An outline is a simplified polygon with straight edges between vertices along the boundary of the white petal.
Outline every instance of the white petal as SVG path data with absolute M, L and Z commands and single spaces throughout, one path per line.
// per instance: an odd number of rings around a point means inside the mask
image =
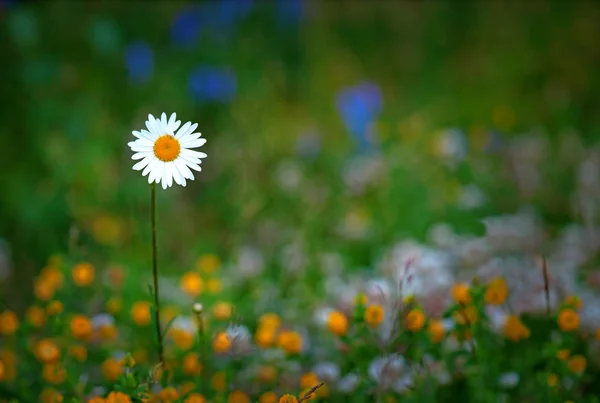
M 152 172 L 157 163 L 158 159 L 157 159 L 154 157 L 152 157 L 148 165 L 144 170 L 142 173 L 143 176 L 146 176 L 147 174 Z
M 191 126 L 186 132 L 183 136 L 189 135 L 195 131 L 199 124 L 195 123 L 191 125 Z
M 182 136 L 186 134 L 191 124 L 191 122 L 187 122 L 176 132 L 178 133 L 174 136 L 178 139 L 182 137 Z
M 165 166 L 167 177 L 167 183 L 168 187 L 171 187 L 173 182 L 173 163 L 171 162 L 169 162 L 165 164 Z
M 181 121 L 177 120 L 179 121 L 174 122 L 169 128 L 171 133 L 174 134 L 180 126 L 181 125 Z
M 168 124 L 167 117 L 166 113 L 164 111 L 161 115 L 161 119 L 160 119 L 162 124 L 165 126 Z
M 142 128 L 141 133 L 146 135 L 147 139 L 153 142 L 159 137 L 157 135 L 150 132 Z
M 172 175 L 174 180 L 176 184 L 181 185 L 182 185 L 182 182 L 183 178 L 179 172 L 177 166 L 175 162 L 174 161 L 171 165 Z
M 183 177 L 187 179 L 193 180 L 195 179 L 193 174 L 191 170 L 186 166 L 184 161 L 178 159 L 178 160 L 175 161 L 177 167 L 181 173 Z
M 182 153 L 181 153 L 178 158 L 184 164 L 191 163 L 196 164 L 200 164 L 201 162 L 201 160 L 196 158 L 185 155 Z
M 132 160 L 138 160 L 152 155 L 151 153 L 147 152 L 139 152 L 132 155 Z
M 171 126 L 175 123 L 176 119 L 176 113 L 173 112 L 170 117 L 168 121 L 168 124 Z
M 201 171 L 201 168 L 199 164 L 189 162 L 185 162 L 186 166 L 199 172 Z
M 200 138 L 200 139 L 188 141 L 189 142 L 181 142 L 182 147 L 189 148 L 195 148 L 200 147 L 205 144 L 207 140 L 203 138 Z M 204 154 L 205 156 L 207 155 L 205 154 Z
M 205 153 L 192 150 L 186 148 L 182 148 L 181 153 L 182 154 L 190 157 L 197 158 L 205 158 L 208 156 Z
M 134 165 L 132 169 L 137 171 L 141 170 L 146 167 L 149 163 L 150 162 L 150 158 L 145 158 L 135 164 Z
M 149 133 L 145 130 L 142 129 L 141 131 L 132 131 L 132 133 L 136 138 L 141 139 L 150 139 L 148 135 Z
M 162 166 L 162 186 L 163 190 L 167 189 L 168 185 L 167 170 L 166 165 L 163 161 Z
M 153 147 L 151 146 L 139 145 L 136 143 L 130 143 L 128 144 L 131 150 L 135 152 L 152 152 Z

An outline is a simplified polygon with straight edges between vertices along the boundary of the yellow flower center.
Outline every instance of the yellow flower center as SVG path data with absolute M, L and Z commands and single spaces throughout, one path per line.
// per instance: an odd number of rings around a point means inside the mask
M 165 134 L 157 139 L 154 144 L 153 150 L 156 157 L 160 160 L 164 162 L 170 162 L 175 160 L 179 156 L 181 148 L 179 142 L 176 138 L 171 135 Z

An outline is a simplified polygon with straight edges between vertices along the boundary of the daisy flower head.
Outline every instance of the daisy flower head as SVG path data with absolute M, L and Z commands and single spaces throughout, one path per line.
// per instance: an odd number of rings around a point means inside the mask
M 206 158 L 207 154 L 191 149 L 200 147 L 206 143 L 206 139 L 201 138 L 201 133 L 194 132 L 199 124 L 188 122 L 181 126 L 181 121 L 176 120 L 176 113 L 172 113 L 168 120 L 166 114 L 163 112 L 159 120 L 150 113 L 148 119 L 145 123 L 146 129 L 131 132 L 137 140 L 127 143 L 133 152 L 132 160 L 141 160 L 133 165 L 133 169 L 137 171 L 143 170 L 141 175 L 148 176 L 148 183 L 156 183 L 161 184 L 163 189 L 171 188 L 173 181 L 182 186 L 186 186 L 186 179 L 194 180 L 193 170 L 201 172 L 201 158 Z

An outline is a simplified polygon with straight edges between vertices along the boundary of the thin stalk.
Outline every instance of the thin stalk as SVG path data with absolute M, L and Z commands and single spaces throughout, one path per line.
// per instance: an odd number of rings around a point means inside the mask
M 162 333 L 160 323 L 160 311 L 159 292 L 158 275 L 157 252 L 156 221 L 156 198 L 155 183 L 151 183 L 151 215 L 152 237 L 152 257 L 153 271 L 154 293 L 154 300 L 155 310 L 154 308 L 157 339 L 158 345 L 158 355 L 160 364 L 164 365 L 163 348 Z
M 200 357 L 202 368 L 203 382 L 201 382 L 201 391 L 203 394 L 208 391 L 209 373 L 207 356 L 208 352 L 206 341 L 206 334 L 204 324 L 203 311 L 203 307 L 201 303 L 197 303 L 193 305 L 193 310 L 196 315 L 196 317 L 198 324 L 198 329 L 200 352 Z
M 549 282 L 548 271 L 548 267 L 547 260 L 545 256 L 542 256 L 542 268 L 544 283 L 544 288 L 546 304 L 546 312 L 549 317 L 551 315 L 550 302 Z

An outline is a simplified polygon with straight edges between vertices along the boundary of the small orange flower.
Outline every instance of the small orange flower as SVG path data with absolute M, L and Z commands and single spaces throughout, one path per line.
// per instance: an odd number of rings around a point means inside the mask
M 114 340 L 117 338 L 118 334 L 118 330 L 114 324 L 101 324 L 97 329 L 97 333 L 100 338 L 101 339 L 105 341 Z
M 230 318 L 233 308 L 231 304 L 227 302 L 219 302 L 217 303 L 216 303 L 212 310 L 212 312 L 214 316 L 217 320 L 223 320 L 221 321 L 227 320 Z
M 106 403 L 132 403 L 132 402 L 131 398 L 127 395 L 121 392 L 118 392 L 114 391 L 110 393 L 109 394 L 106 399 Z
M 72 278 L 75 284 L 81 287 L 89 286 L 94 281 L 95 275 L 95 269 L 91 264 L 86 262 L 82 262 L 74 266 L 72 270 Z
M 468 284 L 464 283 L 453 284 L 451 291 L 452 297 L 456 303 L 463 304 L 463 305 L 471 303 L 470 289 Z
M 289 394 L 285 394 L 281 396 L 279 400 L 279 403 L 298 403 L 298 399 L 293 395 Z
M 381 305 L 373 304 L 366 307 L 364 315 L 364 319 L 367 324 L 372 327 L 376 327 L 380 325 L 384 318 L 384 309 Z
M 46 311 L 50 316 L 57 315 L 61 313 L 62 313 L 64 308 L 62 302 L 55 300 L 49 303 L 46 309 Z
M 266 348 L 270 347 L 274 344 L 275 338 L 275 332 L 273 329 L 261 327 L 256 331 L 255 338 L 256 342 L 259 347 Z
M 39 328 L 45 324 L 46 320 L 46 315 L 44 309 L 35 305 L 28 308 L 25 315 L 29 323 L 31 323 L 34 327 Z
M 567 332 L 576 330 L 579 326 L 579 316 L 575 310 L 568 308 L 561 310 L 558 316 L 558 322 L 559 328 L 563 331 Z
M 182 368 L 184 373 L 191 376 L 196 376 L 200 374 L 202 370 L 202 366 L 199 359 L 199 355 L 193 352 L 189 352 L 183 357 L 182 364 Z
M 3 372 L 0 380 L 7 381 L 11 381 L 15 379 L 16 375 L 16 371 L 17 357 L 12 351 L 8 350 L 0 350 L 0 363 L 2 363 Z
M 547 385 L 550 387 L 555 387 L 558 383 L 559 380 L 557 375 L 555 374 L 549 374 L 547 378 Z
M 341 336 L 346 334 L 348 330 L 348 321 L 345 315 L 338 311 L 334 311 L 329 314 L 327 324 L 328 328 L 332 333 L 336 335 Z
M 73 357 L 77 360 L 81 362 L 85 361 L 87 357 L 87 351 L 86 347 L 82 345 L 77 344 L 69 347 L 68 351 L 69 355 Z
M 88 400 L 87 403 L 106 403 L 106 399 L 100 396 L 96 396 Z
M 224 332 L 219 332 L 221 333 L 218 333 L 213 341 L 213 348 L 215 352 L 220 353 L 224 353 L 228 351 L 231 347 L 231 340 L 230 340 L 228 335 Z
M 216 391 L 221 392 L 225 390 L 226 388 L 226 376 L 224 372 L 217 372 L 212 376 L 211 381 L 211 385 Z
M 597 341 L 600 341 L 600 329 L 597 329 L 595 333 L 595 337 Z
M 570 351 L 565 349 L 561 350 L 559 350 L 556 354 L 556 356 L 558 359 L 563 361 L 568 359 L 570 354 Z
M 131 316 L 133 321 L 136 325 L 141 327 L 149 325 L 151 322 L 150 304 L 145 301 L 140 301 L 135 303 L 132 307 L 131 312 Z
M 182 350 L 188 350 L 193 347 L 194 341 L 194 333 L 188 331 L 183 329 L 179 329 L 175 328 L 170 330 L 169 334 L 176 346 Z
M 278 344 L 283 350 L 289 354 L 298 354 L 302 350 L 303 344 L 302 336 L 298 333 L 293 331 L 282 331 L 279 335 L 278 340 Z
M 518 316 L 514 315 L 509 315 L 506 320 L 503 331 L 506 338 L 511 341 L 516 342 L 522 339 L 526 339 L 529 337 L 530 333 L 529 329 L 523 324 Z
M 506 282 L 503 278 L 499 277 L 491 281 L 488 285 L 485 292 L 484 298 L 486 303 L 490 305 L 499 305 L 503 304 L 507 297 L 508 293 Z
M 34 293 L 37 299 L 41 301 L 49 301 L 54 295 L 56 291 L 55 287 L 39 279 L 34 282 Z
M 364 293 L 360 293 L 356 295 L 355 300 L 355 304 L 358 305 L 366 305 L 368 301 L 368 297 Z
M 83 315 L 75 315 L 70 322 L 70 328 L 72 336 L 76 339 L 83 340 L 87 340 L 92 334 L 93 329 L 90 319 Z
M 428 331 L 430 338 L 430 340 L 434 343 L 438 343 L 442 341 L 445 335 L 445 329 L 443 324 L 441 320 L 431 320 L 429 323 L 428 327 Z
M 259 403 L 277 403 L 278 401 L 277 394 L 271 391 L 270 391 L 263 393 L 259 398 Z
M 5 335 L 11 335 L 15 333 L 19 326 L 19 320 L 17 316 L 14 312 L 6 310 L 0 314 L 0 334 Z
M 582 308 L 582 300 L 577 296 L 571 296 L 567 297 L 564 303 L 564 305 L 568 306 L 577 310 L 578 310 Z
M 161 390 L 159 394 L 159 397 L 163 403 L 171 403 L 175 401 L 179 398 L 179 394 L 177 390 L 173 387 L 169 386 Z
M 250 403 L 251 401 L 249 395 L 244 392 L 239 390 L 235 390 L 230 393 L 228 397 L 228 403 Z
M 458 310 L 453 316 L 456 323 L 462 325 L 470 326 L 476 323 L 479 318 L 479 314 L 477 310 L 474 306 L 470 305 L 462 308 L 462 305 Z
M 204 284 L 203 286 L 203 281 L 199 274 L 195 272 L 186 272 L 181 278 L 180 283 L 180 287 L 184 293 L 191 297 L 197 297 L 203 290 Z
M 417 309 L 413 309 L 406 315 L 406 326 L 409 331 L 413 332 L 417 332 L 421 330 L 424 326 L 426 321 L 425 314 L 421 310 Z
M 303 389 L 309 389 L 320 383 L 318 376 L 313 372 L 308 372 L 303 375 L 300 380 L 300 387 Z
M 579 375 L 583 373 L 585 370 L 587 362 L 585 357 L 582 355 L 574 355 L 569 359 L 568 363 L 568 367 L 570 371 L 574 373 Z
M 120 312 L 122 308 L 122 303 L 121 299 L 115 297 L 111 297 L 106 303 L 106 308 L 107 312 L 114 315 Z
M 204 254 L 197 259 L 196 266 L 196 270 L 200 271 L 206 274 L 211 274 L 215 272 L 219 268 L 221 264 L 219 257 L 213 254 Z
M 276 330 L 280 327 L 281 323 L 281 319 L 280 318 L 277 314 L 273 313 L 264 313 L 259 319 L 259 326 L 265 328 L 269 328 L 275 330 Z
M 121 373 L 122 369 L 121 365 L 117 360 L 112 358 L 108 358 L 102 363 L 101 368 L 103 374 L 106 379 L 110 381 L 115 381 Z
M 60 352 L 56 344 L 52 341 L 48 339 L 42 339 L 35 344 L 34 352 L 36 356 L 39 361 L 45 363 L 49 363 L 57 361 L 60 357 Z
M 223 286 L 221 280 L 217 278 L 211 278 L 207 280 L 207 289 L 208 293 L 213 294 L 217 294 L 221 292 L 223 288 Z
M 43 366 L 43 378 L 48 382 L 54 384 L 59 384 L 63 383 L 66 379 L 66 370 L 61 364 L 57 363 L 48 363 Z
M 189 395 L 188 396 L 184 401 L 184 403 L 206 403 L 206 400 L 203 395 L 202 395 L 198 393 L 193 393 Z
M 61 288 L 64 280 L 63 274 L 58 267 L 48 266 L 41 270 L 38 280 L 41 283 L 43 283 L 52 289 L 57 290 Z
M 58 391 L 52 388 L 44 388 L 42 392 L 39 397 L 40 402 L 43 403 L 62 403 L 64 398 L 62 394 Z

